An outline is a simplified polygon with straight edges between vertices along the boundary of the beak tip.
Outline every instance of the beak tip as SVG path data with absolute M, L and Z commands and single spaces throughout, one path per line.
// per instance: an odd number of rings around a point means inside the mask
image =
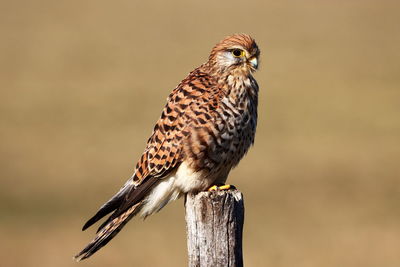
M 255 69 L 258 69 L 258 61 L 256 57 L 252 58 L 251 58 L 249 62 L 250 62 L 251 66 Z

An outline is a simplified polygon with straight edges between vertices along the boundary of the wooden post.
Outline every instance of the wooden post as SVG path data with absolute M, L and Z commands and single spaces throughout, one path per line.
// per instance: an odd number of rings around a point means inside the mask
M 189 267 L 243 267 L 242 241 L 242 237 L 244 218 L 244 206 L 242 193 L 236 190 L 232 190 L 205 192 L 201 192 L 197 194 L 188 194 L 185 200 L 188 250 L 189 262 Z

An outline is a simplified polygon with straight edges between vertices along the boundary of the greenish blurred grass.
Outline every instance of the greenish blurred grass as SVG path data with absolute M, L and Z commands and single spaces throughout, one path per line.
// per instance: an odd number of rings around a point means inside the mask
M 311 1 L 261 1 L 143 2 L 119 1 L 51 2 L 2 2 L 0 12 L 0 74 L 0 162 L 1 166 L 0 209 L 0 250 L 3 266 L 76 266 L 71 258 L 93 235 L 93 231 L 80 232 L 81 225 L 129 177 L 169 93 L 188 72 L 206 60 L 211 47 L 224 36 L 237 32 L 248 32 L 257 40 L 262 52 L 262 66 L 256 77 L 260 85 L 259 125 L 255 146 L 228 180 L 242 190 L 246 199 L 245 260 L 248 266 L 398 266 L 400 243 L 400 166 L 400 113 L 400 63 L 399 4 L 394 1 Z M 186 246 L 182 201 L 178 201 L 145 221 L 133 220 L 116 239 L 82 266 L 186 266 Z

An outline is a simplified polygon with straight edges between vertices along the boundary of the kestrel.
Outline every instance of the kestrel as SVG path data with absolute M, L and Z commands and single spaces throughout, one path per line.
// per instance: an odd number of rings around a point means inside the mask
M 231 169 L 236 166 L 254 142 L 257 121 L 258 85 L 252 74 L 257 69 L 260 51 L 254 39 L 247 34 L 235 34 L 220 41 L 212 50 L 207 62 L 194 70 L 172 91 L 147 143 L 145 150 L 137 164 L 133 175 L 115 195 L 99 209 L 95 215 L 83 225 L 83 231 L 111 212 L 111 215 L 99 226 L 96 237 L 74 258 L 79 261 L 89 257 L 106 244 L 118 233 L 131 218 L 138 214 L 145 217 L 157 212 L 167 204 L 189 192 L 197 192 L 205 190 L 216 184 L 224 184 Z

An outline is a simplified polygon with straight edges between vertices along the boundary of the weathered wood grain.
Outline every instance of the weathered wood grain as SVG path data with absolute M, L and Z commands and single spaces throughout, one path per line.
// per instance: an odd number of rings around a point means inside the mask
M 187 236 L 189 267 L 243 267 L 242 241 L 242 237 L 244 218 L 244 206 L 242 193 L 237 190 L 229 190 L 223 191 L 201 192 L 197 194 L 187 194 L 185 202 L 186 214 Z

